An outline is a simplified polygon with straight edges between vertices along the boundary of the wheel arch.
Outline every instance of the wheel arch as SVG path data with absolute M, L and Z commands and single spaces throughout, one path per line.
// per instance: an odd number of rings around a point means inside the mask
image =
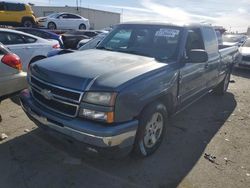
M 38 55 L 34 57 L 30 60 L 29 64 L 33 63 L 39 60 L 46 58 L 46 56 L 42 55 Z
M 35 21 L 34 18 L 30 16 L 24 16 L 24 18 L 23 16 L 21 20 L 22 24 L 25 20 L 31 20 L 33 23 L 34 25 Z
M 175 107 L 175 103 L 174 96 L 170 93 L 166 93 L 166 94 L 158 96 L 149 101 L 142 106 L 137 116 L 138 116 L 146 109 L 152 105 L 156 103 L 160 103 L 164 105 L 168 113 L 168 115 L 170 115 L 174 113 Z

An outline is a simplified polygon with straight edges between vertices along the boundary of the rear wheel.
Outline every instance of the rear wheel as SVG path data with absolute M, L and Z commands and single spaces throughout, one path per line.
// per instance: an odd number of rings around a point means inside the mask
M 22 22 L 22 26 L 25 27 L 29 27 L 29 28 L 33 27 L 33 21 L 30 19 L 24 19 Z
M 55 30 L 57 28 L 55 23 L 53 22 L 49 22 L 48 25 L 48 29 Z
M 163 104 L 159 103 L 154 103 L 145 109 L 141 114 L 139 120 L 139 126 L 134 146 L 134 154 L 139 157 L 144 157 L 148 156 L 152 154 L 157 150 L 161 143 L 165 134 L 166 130 L 167 116 L 167 112 L 166 108 Z
M 86 28 L 85 24 L 80 24 L 79 29 L 80 30 L 86 30 Z
M 228 72 L 225 77 L 223 81 L 214 89 L 214 93 L 218 95 L 224 95 L 226 92 L 228 88 L 230 80 L 231 75 L 230 72 Z

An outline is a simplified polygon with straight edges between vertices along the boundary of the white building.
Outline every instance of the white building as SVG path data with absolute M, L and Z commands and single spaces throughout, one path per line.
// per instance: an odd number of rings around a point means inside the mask
M 52 13 L 59 12 L 64 12 L 75 13 L 80 15 L 88 19 L 89 19 L 91 28 L 96 30 L 105 28 L 106 27 L 120 23 L 120 14 L 118 13 L 111 12 L 99 10 L 92 9 L 86 8 L 80 8 L 66 6 L 64 7 L 44 6 L 32 6 L 32 8 L 34 12 L 36 17 L 41 17 L 46 16 Z

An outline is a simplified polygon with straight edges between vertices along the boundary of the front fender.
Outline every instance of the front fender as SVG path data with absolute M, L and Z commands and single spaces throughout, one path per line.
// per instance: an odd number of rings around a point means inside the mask
M 135 82 L 122 90 L 118 95 L 116 100 L 115 113 L 115 121 L 120 122 L 124 121 L 128 121 L 136 118 L 141 112 L 145 106 L 157 100 L 161 100 L 167 97 L 166 103 L 167 109 L 169 104 L 168 101 L 169 97 L 175 99 L 176 98 L 178 86 L 178 71 L 176 70 L 168 71 L 170 70 L 165 70 L 154 74 L 144 75 L 140 80 Z M 170 101 L 173 102 L 175 101 Z

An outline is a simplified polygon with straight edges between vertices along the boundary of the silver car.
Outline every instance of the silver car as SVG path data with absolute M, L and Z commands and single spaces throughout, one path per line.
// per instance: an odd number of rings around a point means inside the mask
M 239 62 L 235 64 L 235 67 L 239 68 L 250 69 L 250 38 L 248 38 L 239 49 L 240 57 L 240 58 Z
M 0 43 L 0 101 L 10 96 L 27 87 L 26 77 L 26 73 L 22 71 L 22 64 L 20 59 L 18 56 L 11 52 L 5 47 Z

